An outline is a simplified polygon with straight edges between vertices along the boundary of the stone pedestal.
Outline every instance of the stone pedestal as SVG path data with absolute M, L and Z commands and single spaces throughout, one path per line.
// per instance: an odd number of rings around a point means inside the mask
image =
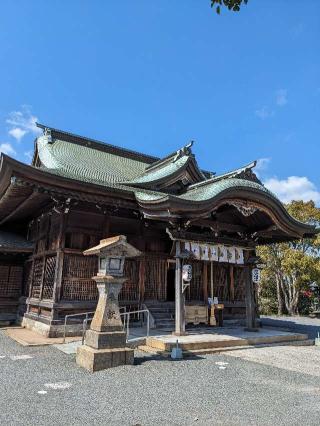
M 86 333 L 85 345 L 78 348 L 76 360 L 77 364 L 86 369 L 93 372 L 126 364 L 132 365 L 134 361 L 134 350 L 126 347 L 126 334 L 123 330 L 122 322 L 119 311 L 118 298 L 122 285 L 126 279 L 106 275 L 104 276 L 98 276 L 94 277 L 99 291 L 99 301 L 90 328 Z

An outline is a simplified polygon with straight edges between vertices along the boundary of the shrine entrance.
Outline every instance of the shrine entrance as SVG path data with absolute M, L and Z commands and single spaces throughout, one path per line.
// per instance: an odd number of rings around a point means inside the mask
M 175 262 L 174 264 L 170 263 L 168 266 L 167 273 L 167 296 L 166 300 L 169 302 L 175 301 Z

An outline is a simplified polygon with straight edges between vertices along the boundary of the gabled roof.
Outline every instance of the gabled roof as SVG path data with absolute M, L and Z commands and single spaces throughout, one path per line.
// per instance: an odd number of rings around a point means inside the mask
M 57 194 L 90 202 L 105 204 L 114 204 L 131 209 L 138 209 L 148 218 L 167 221 L 185 219 L 212 218 L 212 213 L 224 205 L 232 206 L 245 216 L 247 212 L 254 211 L 261 212 L 260 217 L 266 215 L 289 239 L 316 234 L 314 227 L 295 221 L 287 212 L 277 197 L 265 188 L 253 172 L 254 162 L 234 171 L 218 176 L 203 172 L 198 166 L 190 144 L 169 155 L 163 159 L 124 149 L 59 130 L 39 125 L 45 133 L 37 138 L 34 159 L 31 167 L 21 163 L 5 155 L 1 155 L 0 178 L 0 224 L 29 217 L 38 209 L 52 202 L 52 194 Z
M 192 142 L 165 158 L 154 163 L 147 167 L 141 175 L 134 179 L 125 183 L 129 185 L 145 188 L 164 190 L 169 188 L 178 183 L 180 184 L 180 187 L 187 187 L 192 184 L 207 180 L 204 174 L 199 168 L 191 150 Z
M 59 131 L 50 129 L 46 129 L 45 133 L 37 139 L 36 145 L 37 157 L 35 165 L 48 172 L 80 181 L 107 186 L 113 186 L 120 182 L 131 180 L 142 174 L 152 160 L 156 161 L 157 157 L 152 157 L 98 142 Z

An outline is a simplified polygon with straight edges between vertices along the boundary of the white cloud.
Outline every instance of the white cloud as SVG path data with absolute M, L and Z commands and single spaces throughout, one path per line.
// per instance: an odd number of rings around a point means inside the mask
M 33 151 L 26 151 L 28 152 L 24 152 L 24 154 L 27 158 L 27 159 L 31 161 L 33 157 Z
M 32 115 L 31 110 L 29 106 L 23 105 L 19 111 L 12 111 L 8 116 L 6 123 L 10 125 L 11 128 L 9 129 L 8 133 L 12 136 L 19 142 L 27 133 L 31 133 L 35 135 L 39 135 L 42 131 L 35 125 L 38 120 L 36 116 Z
M 259 176 L 260 173 L 263 172 L 268 169 L 271 158 L 261 158 L 257 160 L 257 162 L 256 166 L 254 170 L 257 176 Z
M 268 118 L 274 115 L 274 112 L 267 107 L 268 106 L 263 106 L 263 107 L 255 111 L 255 115 L 262 119 L 263 120 Z
M 16 151 L 14 149 L 11 144 L 7 143 L 3 143 L 1 144 L 0 145 L 0 153 L 3 153 L 9 155 L 15 155 L 16 153 Z
M 314 184 L 307 177 L 295 176 L 291 176 L 286 179 L 279 179 L 275 177 L 266 180 L 264 184 L 267 188 L 278 196 L 282 202 L 287 203 L 293 200 L 297 200 L 308 201 L 313 200 L 316 204 L 320 204 L 320 193 Z
M 276 92 L 276 103 L 278 106 L 282 106 L 286 105 L 288 101 L 287 98 L 287 90 L 285 89 L 281 89 Z
M 17 127 L 10 129 L 8 133 L 13 137 L 19 142 L 27 132 L 26 130 L 22 130 L 21 128 Z

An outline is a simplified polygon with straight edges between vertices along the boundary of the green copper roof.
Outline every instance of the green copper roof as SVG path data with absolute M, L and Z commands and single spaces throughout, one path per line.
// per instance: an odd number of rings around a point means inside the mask
M 262 185 L 252 181 L 244 179 L 232 178 L 227 178 L 215 182 L 209 183 L 206 185 L 200 186 L 190 190 L 179 197 L 187 200 L 197 201 L 201 201 L 210 199 L 216 196 L 221 192 L 228 189 L 233 188 L 253 189 L 267 193 L 274 196 L 266 187 Z
M 130 184 L 139 183 L 139 184 L 152 182 L 157 181 L 165 177 L 170 176 L 186 165 L 190 157 L 187 155 L 185 155 L 175 161 L 169 162 L 162 167 L 157 168 L 148 170 L 142 175 L 128 182 Z
M 13 233 L 8 232 L 0 230 L 0 252 L 3 251 L 13 251 L 18 249 L 20 251 L 25 251 L 27 252 L 32 250 L 33 244 L 25 239 L 25 238 Z
M 266 193 L 275 198 L 277 197 L 274 194 L 262 185 L 255 182 L 244 179 L 230 178 L 216 182 L 212 182 L 208 181 L 208 184 L 205 184 L 190 190 L 183 194 L 179 195 L 170 195 L 171 198 L 175 198 L 179 199 L 188 200 L 191 202 L 199 202 L 209 200 L 213 198 L 218 195 L 225 190 L 230 189 L 251 189 Z M 168 195 L 167 194 L 152 192 L 148 193 L 140 190 L 135 192 L 137 199 L 144 201 L 154 201 L 166 198 Z
M 47 136 L 43 135 L 37 139 L 38 153 L 42 168 L 49 172 L 81 181 L 108 186 L 117 186 L 116 184 L 122 181 L 128 181 L 133 179 L 142 174 L 146 168 L 150 163 L 107 152 L 74 143 L 56 139 L 50 143 Z

